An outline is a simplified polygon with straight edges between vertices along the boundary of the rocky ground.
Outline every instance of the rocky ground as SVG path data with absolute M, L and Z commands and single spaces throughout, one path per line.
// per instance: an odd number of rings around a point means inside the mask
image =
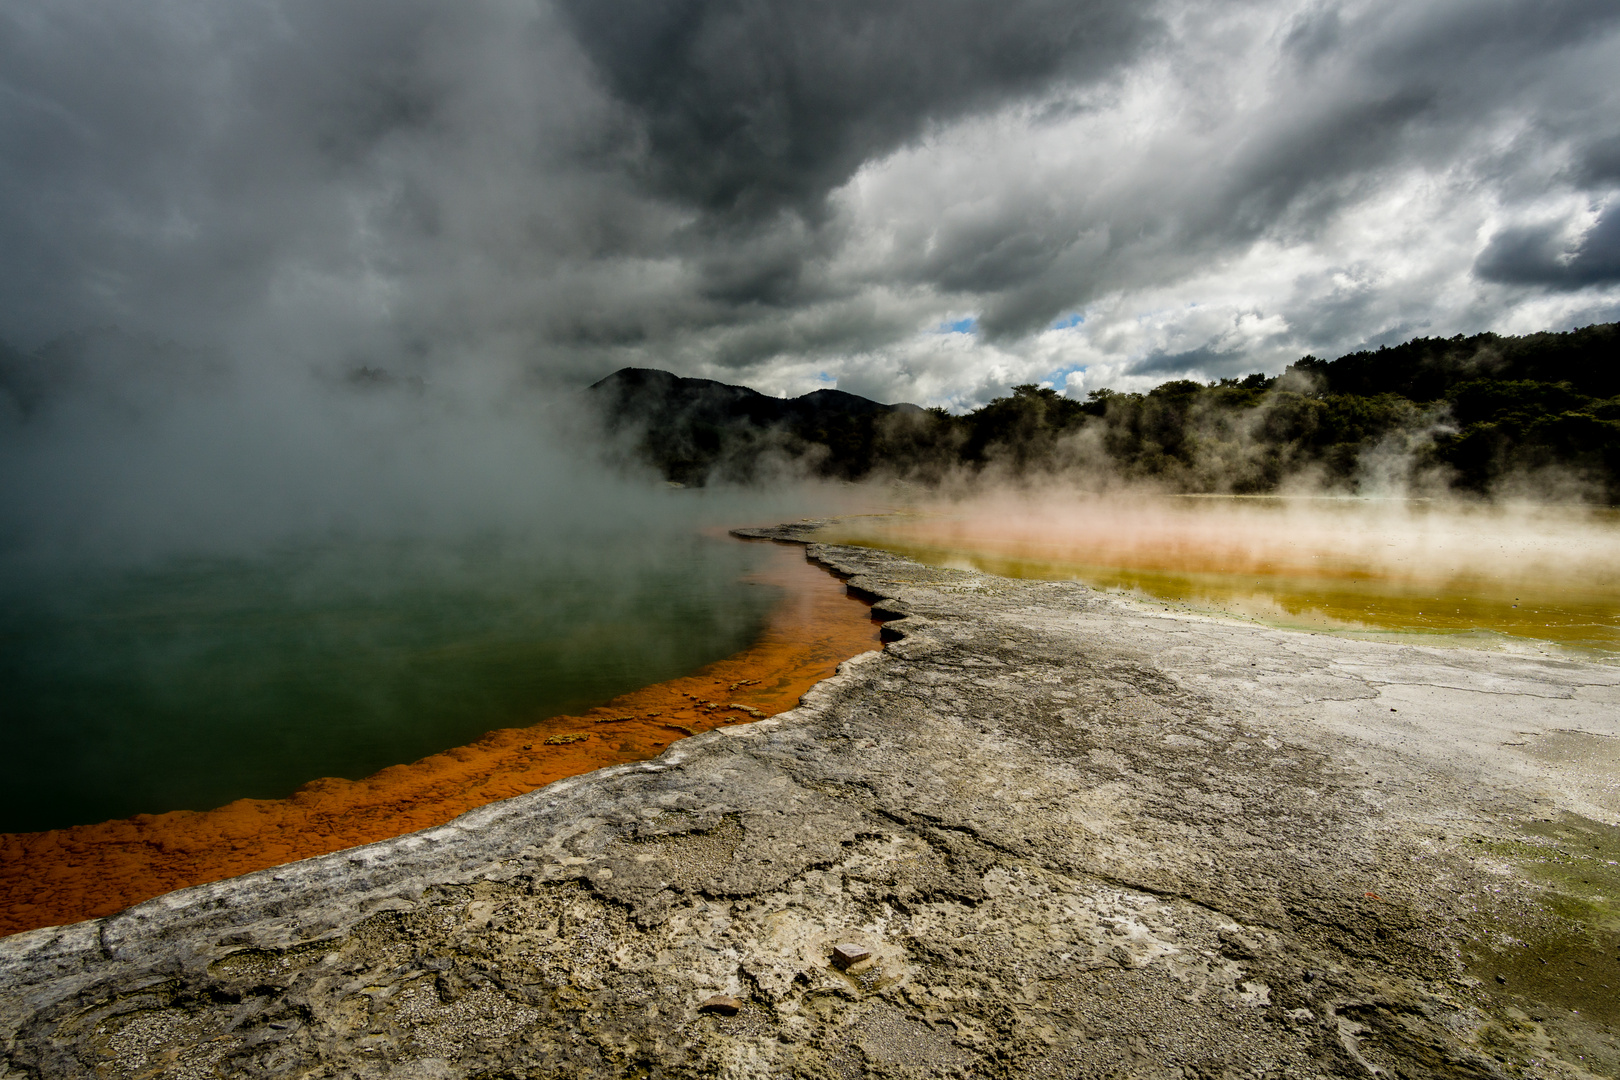
M 657 759 L 577 777 L 470 813 L 448 826 L 160 898 L 107 919 L 0 940 L 0 1077 L 1095 1077 L 1620 1076 L 1620 668 L 1563 655 L 1426 648 L 1279 631 L 1147 608 L 1066 583 L 1023 582 L 924 567 L 877 551 L 811 546 L 808 551 L 876 603 L 892 644 L 852 661 L 781 717 L 683 740 Z

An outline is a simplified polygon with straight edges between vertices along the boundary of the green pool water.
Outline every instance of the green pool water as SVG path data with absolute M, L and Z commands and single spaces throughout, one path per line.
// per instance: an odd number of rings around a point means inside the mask
M 175 559 L 119 568 L 0 560 L 0 732 L 5 742 L 5 783 L 0 785 L 0 832 L 33 831 L 149 812 L 210 808 L 241 797 L 281 797 L 316 776 L 357 777 L 473 740 L 488 730 L 579 710 L 631 689 L 675 676 L 746 647 L 759 633 L 777 593 L 742 580 L 764 554 L 758 547 L 692 531 L 672 536 L 592 535 L 587 542 L 508 536 L 453 542 L 328 540 L 249 557 Z

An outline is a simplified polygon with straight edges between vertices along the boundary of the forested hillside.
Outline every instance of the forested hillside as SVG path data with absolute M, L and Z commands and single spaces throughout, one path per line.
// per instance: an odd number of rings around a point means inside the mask
M 589 392 L 608 430 L 622 440 L 618 447 L 655 466 L 668 481 L 701 486 L 710 480 L 749 482 L 777 475 L 781 469 L 809 470 L 830 477 L 857 479 L 884 469 L 882 442 L 892 420 L 924 412 L 913 404 L 885 405 L 838 390 L 821 390 L 793 399 L 770 398 L 751 389 L 710 380 L 684 378 L 659 370 L 625 368 L 592 385 Z
M 1620 324 L 1603 324 L 1565 333 L 1421 339 L 1331 360 L 1306 356 L 1275 378 L 1257 374 L 1210 384 L 1174 380 L 1140 395 L 1095 390 L 1084 402 L 1029 384 L 966 415 L 883 404 L 830 390 L 785 402 L 725 384 L 626 369 L 593 387 L 613 429 L 627 437 L 635 454 L 681 483 L 755 480 L 789 465 L 824 477 L 858 479 L 880 474 L 929 484 L 970 473 L 1022 479 L 1056 474 L 1080 483 L 1151 482 L 1182 492 L 1262 493 L 1296 482 L 1348 492 L 1454 488 L 1488 495 L 1516 484 L 1620 503 Z

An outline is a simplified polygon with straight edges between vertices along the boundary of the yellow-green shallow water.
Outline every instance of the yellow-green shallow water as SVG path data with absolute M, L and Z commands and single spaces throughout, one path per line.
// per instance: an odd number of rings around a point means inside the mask
M 979 571 L 1013 578 L 1081 581 L 1094 587 L 1185 610 L 1245 619 L 1277 627 L 1385 638 L 1441 637 L 1448 644 L 1490 646 L 1513 642 L 1542 642 L 1620 659 L 1620 587 L 1605 575 L 1584 573 L 1566 579 L 1555 572 L 1504 579 L 1500 573 L 1378 574 L 1376 566 L 1335 563 L 1330 556 L 1304 555 L 1323 560 L 1320 574 L 1298 573 L 1300 559 L 1280 560 L 1293 566 L 1268 565 L 1265 558 L 1239 560 L 1243 572 L 1173 569 L 1141 563 L 1201 561 L 1132 549 L 1111 562 L 1074 559 L 1075 546 L 1065 536 L 1045 545 L 1058 553 L 1043 556 L 1041 539 L 1022 534 L 1012 543 L 1002 534 L 979 537 L 972 528 L 949 527 L 935 530 L 926 516 L 903 517 L 850 519 L 825 529 L 819 539 L 885 549 L 926 564 Z M 950 534 L 943 543 L 918 542 L 929 530 Z M 1117 547 L 1103 553 L 1121 555 Z

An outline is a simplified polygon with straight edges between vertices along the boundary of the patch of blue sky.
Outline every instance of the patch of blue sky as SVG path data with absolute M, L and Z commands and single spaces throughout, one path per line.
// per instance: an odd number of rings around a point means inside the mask
M 1088 366 L 1077 364 L 1062 367 L 1055 369 L 1039 381 L 1039 385 L 1053 388 L 1062 393 L 1067 384 L 1067 376 L 1076 372 L 1085 372 Z
M 971 334 L 976 332 L 978 321 L 978 316 L 970 316 L 956 320 L 942 323 L 939 328 L 940 333 L 954 333 Z
M 1069 315 L 1054 322 L 1050 325 L 1050 329 L 1056 330 L 1073 328 L 1085 322 L 1084 316 L 1077 312 Z

